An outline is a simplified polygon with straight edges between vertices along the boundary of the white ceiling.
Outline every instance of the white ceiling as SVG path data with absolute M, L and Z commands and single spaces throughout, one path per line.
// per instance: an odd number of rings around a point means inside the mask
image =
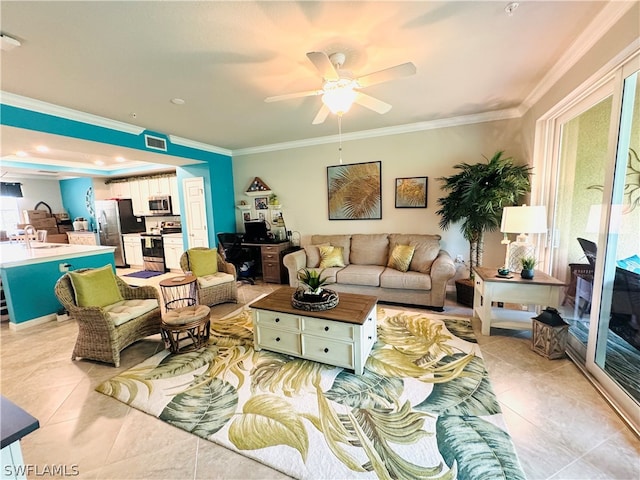
M 336 118 L 331 115 L 323 125 L 311 124 L 322 102 L 318 96 L 265 104 L 264 97 L 320 88 L 322 79 L 306 56 L 307 51 L 344 52 L 347 57 L 344 67 L 358 76 L 411 60 L 417 67 L 417 75 L 366 88 L 365 92 L 394 106 L 383 116 L 357 105 L 342 118 L 343 134 L 471 115 L 525 111 L 535 94 L 574 61 L 581 45 L 602 32 L 603 21 L 629 2 L 521 1 L 511 17 L 504 11 L 508 1 L 313 2 L 229 1 L 79 1 L 73 2 L 1 1 L 1 33 L 19 40 L 22 46 L 1 55 L 3 91 L 241 153 L 261 146 L 333 136 L 339 131 Z M 56 167 L 61 160 L 79 166 L 90 163 L 95 155 L 111 160 L 123 150 L 51 135 L 44 139 L 40 134 L 2 127 L 2 160 L 18 161 L 14 151 L 31 149 L 35 144 L 49 142 L 53 152 L 27 161 Z M 131 159 L 158 162 L 162 156 L 137 152 Z M 169 100 L 176 97 L 186 100 L 184 105 L 175 105 Z M 163 160 L 173 164 L 179 160 L 169 157 Z

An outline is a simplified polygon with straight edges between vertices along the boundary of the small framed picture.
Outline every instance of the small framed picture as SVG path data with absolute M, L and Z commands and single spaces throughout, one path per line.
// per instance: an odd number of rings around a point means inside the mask
M 251 213 L 249 212 L 244 212 L 243 215 L 243 220 L 249 222 L 247 221 L 251 221 Z
M 259 212 L 258 215 L 259 220 L 264 221 L 265 221 L 265 214 L 263 212 Z
M 258 210 L 267 210 L 268 208 L 268 201 L 267 197 L 256 197 L 255 200 L 255 209 Z
M 410 177 L 406 178 L 396 178 L 395 191 L 395 208 L 426 208 L 427 206 L 428 177 Z

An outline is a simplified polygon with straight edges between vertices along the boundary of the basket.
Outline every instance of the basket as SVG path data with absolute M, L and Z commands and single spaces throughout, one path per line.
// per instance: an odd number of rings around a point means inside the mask
M 299 309 L 307 311 L 325 311 L 336 307 L 339 302 L 339 297 L 336 291 L 325 289 L 324 288 L 321 294 L 317 295 L 318 299 L 312 299 L 313 296 L 309 295 L 303 290 L 296 290 L 292 295 L 291 302 L 293 307 Z

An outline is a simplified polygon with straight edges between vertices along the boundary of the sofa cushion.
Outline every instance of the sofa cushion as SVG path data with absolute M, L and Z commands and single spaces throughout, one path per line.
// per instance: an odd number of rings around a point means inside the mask
M 149 312 L 159 306 L 157 299 L 133 299 L 131 300 L 123 300 L 107 306 L 104 309 L 112 320 L 116 326 L 122 325 L 132 319 L 139 317 L 144 314 Z
M 349 260 L 351 240 L 351 235 L 313 235 L 311 238 L 311 243 L 315 245 L 330 244 L 328 245 L 334 246 L 343 247 L 343 260 L 345 265 L 349 265 Z
M 320 246 L 319 248 L 321 260 L 319 266 L 322 269 L 332 267 L 344 267 L 345 265 L 343 259 L 343 247 L 325 246 Z
M 204 288 L 229 282 L 235 281 L 234 276 L 228 273 L 216 272 L 216 273 L 197 278 L 198 285 L 200 288 Z
M 377 265 L 359 265 L 351 264 L 337 272 L 336 278 L 338 283 L 343 284 L 347 284 L 380 287 L 380 276 L 386 267 Z
M 209 249 L 192 249 L 188 250 L 189 266 L 193 274 L 197 277 L 201 277 L 214 274 L 218 271 L 217 264 L 217 248 L 211 248 Z
M 386 268 L 380 277 L 380 286 L 384 288 L 410 289 L 415 290 L 431 290 L 432 287 L 431 276 L 423 273 L 408 271 L 404 273 L 394 269 Z
M 325 269 L 317 268 L 310 268 L 310 270 L 315 270 L 319 272 L 321 271 L 321 278 L 328 278 L 328 283 L 322 286 L 325 287 L 331 288 L 330 283 L 336 283 L 336 277 L 337 273 L 343 269 L 342 267 L 330 267 Z
M 81 307 L 104 307 L 122 301 L 123 297 L 118 286 L 111 264 L 98 268 L 91 269 L 83 272 L 78 272 L 70 271 L 69 276 L 74 292 L 76 304 Z
M 389 242 L 387 234 L 356 234 L 351 236 L 351 251 L 349 259 L 350 263 L 361 265 L 375 265 L 386 266 L 389 252 Z
M 319 248 L 317 248 L 321 245 L 307 245 L 303 247 L 305 251 L 306 257 L 306 268 L 316 268 L 319 266 L 321 258 Z M 321 246 L 328 246 L 330 243 L 325 243 Z
M 394 246 L 398 244 L 407 245 L 412 245 L 416 246 L 409 269 L 411 271 L 430 274 L 432 262 L 437 258 L 440 248 L 440 235 L 400 234 L 392 234 L 389 236 L 390 242 L 390 249 L 393 250 Z
M 390 255 L 388 261 L 387 266 L 399 271 L 405 272 L 409 269 L 410 263 L 414 253 L 415 249 L 415 245 L 403 245 L 397 244 L 393 249 Z

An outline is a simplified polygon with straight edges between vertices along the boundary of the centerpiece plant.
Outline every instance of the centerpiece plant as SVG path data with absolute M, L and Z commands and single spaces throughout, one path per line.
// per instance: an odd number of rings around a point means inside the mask
M 306 290 L 310 293 L 314 295 L 318 295 L 322 292 L 322 288 L 325 284 L 329 283 L 329 277 L 322 277 L 322 273 L 324 272 L 324 269 L 319 271 L 314 269 L 304 268 L 299 270 L 297 275 L 298 279 L 302 284 L 306 286 Z

